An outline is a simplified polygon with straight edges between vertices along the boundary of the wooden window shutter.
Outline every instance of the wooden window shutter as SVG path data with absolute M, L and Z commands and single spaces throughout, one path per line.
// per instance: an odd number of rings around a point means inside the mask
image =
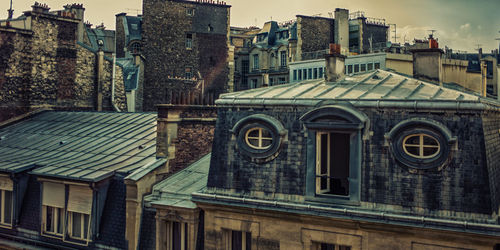
M 92 204 L 93 200 L 92 191 L 89 187 L 82 186 L 78 186 L 70 185 L 69 193 L 68 206 L 68 211 L 80 213 L 85 214 L 91 214 Z
M 50 182 L 43 182 L 43 195 L 42 200 L 43 205 L 54 207 L 63 208 L 65 207 L 65 185 L 63 184 L 54 183 Z

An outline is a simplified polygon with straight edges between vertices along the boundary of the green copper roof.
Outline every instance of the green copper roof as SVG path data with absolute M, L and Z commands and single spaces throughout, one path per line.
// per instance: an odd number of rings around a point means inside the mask
M 196 204 L 191 201 L 191 193 L 199 191 L 206 187 L 210 162 L 211 154 L 207 154 L 199 160 L 188 167 L 180 171 L 154 186 L 152 194 L 146 197 L 145 196 L 145 201 L 153 205 L 171 206 L 175 207 L 190 208 L 196 208 Z

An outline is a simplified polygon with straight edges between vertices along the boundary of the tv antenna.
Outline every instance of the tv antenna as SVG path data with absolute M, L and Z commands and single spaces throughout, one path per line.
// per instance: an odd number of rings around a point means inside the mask
M 399 36 L 397 36 L 397 29 L 396 24 L 387 24 L 390 26 L 394 26 L 394 30 L 393 33 L 394 31 L 394 36 L 391 38 L 394 38 L 394 43 L 397 43 L 397 38 L 399 38 Z
M 434 33 L 438 30 L 432 29 L 428 30 L 426 30 L 431 32 L 430 37 L 431 38 L 433 38 Z

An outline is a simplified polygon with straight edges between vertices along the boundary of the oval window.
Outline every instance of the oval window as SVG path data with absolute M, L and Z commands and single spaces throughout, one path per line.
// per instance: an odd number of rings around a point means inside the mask
M 412 157 L 423 159 L 432 158 L 439 154 L 440 150 L 440 145 L 438 140 L 432 136 L 426 134 L 420 133 L 422 134 L 413 134 L 406 136 L 403 140 L 403 148 L 405 153 Z
M 245 140 L 248 146 L 252 148 L 260 150 L 267 149 L 272 146 L 272 141 L 273 139 L 270 131 L 262 127 L 255 127 L 257 128 L 252 128 L 247 131 L 245 135 Z

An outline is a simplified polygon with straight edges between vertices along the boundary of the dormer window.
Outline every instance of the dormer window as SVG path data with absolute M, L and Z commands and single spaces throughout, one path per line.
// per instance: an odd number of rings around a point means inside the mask
M 308 133 L 308 149 L 306 188 L 307 199 L 316 202 L 333 202 L 343 204 L 358 205 L 360 198 L 361 162 L 360 163 L 361 156 L 362 136 L 367 133 L 369 122 L 367 116 L 351 107 L 338 105 L 333 105 L 316 109 L 309 112 L 299 119 L 303 121 Z
M 413 134 L 406 136 L 403 140 L 403 149 L 405 153 L 412 157 L 424 159 L 433 157 L 437 155 L 440 151 L 440 145 L 438 140 L 432 136 L 424 133 L 420 133 L 418 134 Z
M 1 176 L 0 179 L 0 226 L 8 226 L 8 227 L 12 226 L 13 216 L 13 183 L 11 179 L 9 177 L 5 176 L 6 177 Z

